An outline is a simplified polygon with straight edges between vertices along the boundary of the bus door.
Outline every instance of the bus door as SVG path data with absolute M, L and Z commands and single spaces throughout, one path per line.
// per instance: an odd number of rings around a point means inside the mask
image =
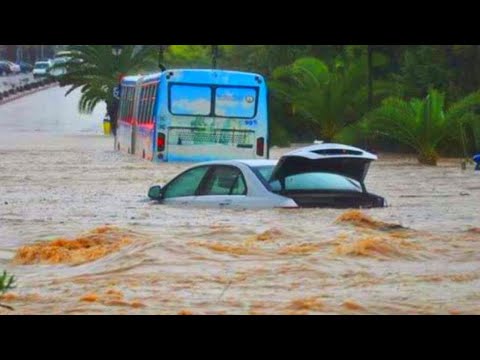
M 122 91 L 122 98 L 121 100 L 119 121 L 117 125 L 116 144 L 116 150 L 130 153 L 131 151 L 132 132 L 134 97 L 134 92 L 135 88 L 130 86 L 125 86 Z

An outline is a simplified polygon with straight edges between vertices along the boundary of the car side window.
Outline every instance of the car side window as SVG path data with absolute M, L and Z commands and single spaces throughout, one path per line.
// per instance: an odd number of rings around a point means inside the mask
M 245 195 L 247 190 L 244 178 L 239 168 L 231 166 L 216 166 L 213 170 L 205 185 L 202 195 Z
M 166 188 L 164 194 L 164 199 L 182 197 L 195 196 L 197 190 L 207 172 L 209 168 L 208 166 L 204 166 L 191 169 L 181 175 L 171 182 Z

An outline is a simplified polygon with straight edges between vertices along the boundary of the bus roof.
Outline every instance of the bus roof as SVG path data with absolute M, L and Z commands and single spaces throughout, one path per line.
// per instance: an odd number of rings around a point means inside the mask
M 262 75 L 254 73 L 242 72 L 238 71 L 215 69 L 216 70 L 208 69 L 171 69 L 162 73 L 162 78 L 166 76 L 169 80 L 177 82 L 198 83 L 202 84 L 203 83 L 208 84 L 212 83 L 217 84 L 227 84 L 232 82 L 238 85 L 257 85 L 260 83 L 264 83 L 264 79 Z
M 221 85 L 225 84 L 234 83 L 237 85 L 254 86 L 264 83 L 264 79 L 262 75 L 254 73 L 227 70 L 197 69 L 170 69 L 163 72 L 159 72 L 145 75 L 129 76 L 124 77 L 121 84 L 129 85 L 133 85 L 139 82 L 144 83 L 154 81 L 159 81 L 165 78 L 170 81 L 203 84 L 217 84 Z

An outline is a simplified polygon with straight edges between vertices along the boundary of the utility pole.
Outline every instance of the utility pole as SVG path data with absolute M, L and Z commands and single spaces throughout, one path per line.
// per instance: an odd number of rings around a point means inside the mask
M 368 66 L 368 110 L 371 111 L 373 107 L 373 45 L 367 45 Z

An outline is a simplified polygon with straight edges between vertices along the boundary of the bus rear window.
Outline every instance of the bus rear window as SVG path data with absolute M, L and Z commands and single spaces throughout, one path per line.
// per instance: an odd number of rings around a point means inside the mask
M 170 112 L 175 115 L 203 116 L 207 116 L 211 114 L 211 109 L 212 89 L 207 86 L 174 85 L 172 85 L 170 89 Z
M 215 116 L 223 117 L 244 118 L 252 118 L 256 115 L 257 97 L 257 89 L 253 88 L 218 87 L 216 90 L 215 99 Z

